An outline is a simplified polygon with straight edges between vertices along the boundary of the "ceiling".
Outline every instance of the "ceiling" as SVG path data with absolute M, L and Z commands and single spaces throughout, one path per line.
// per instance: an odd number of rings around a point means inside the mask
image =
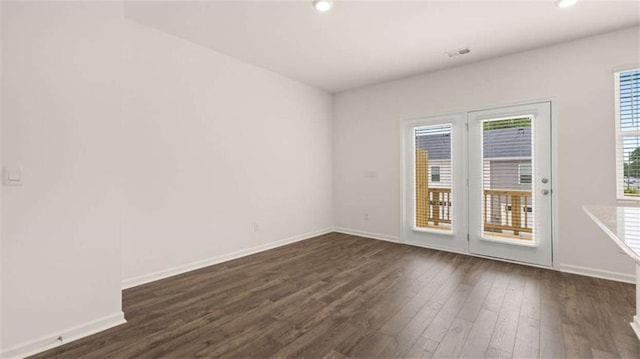
M 555 6 L 554 0 L 522 1 L 389 1 L 335 0 L 334 8 L 328 13 L 317 13 L 311 5 L 311 0 L 287 1 L 201 1 L 193 2 L 139 1 L 125 3 L 125 16 L 133 20 L 330 92 L 338 92 L 365 85 L 437 70 L 640 24 L 640 1 L 581 1 L 574 7 L 562 9 Z M 444 52 L 469 46 L 471 54 L 450 58 Z

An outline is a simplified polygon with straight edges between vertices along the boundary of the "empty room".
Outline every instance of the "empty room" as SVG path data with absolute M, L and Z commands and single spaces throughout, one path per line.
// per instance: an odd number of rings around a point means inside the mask
M 0 1 L 0 358 L 169 358 L 640 358 L 640 2 L 636 0 L 395 1 L 355 0 L 161 0 Z

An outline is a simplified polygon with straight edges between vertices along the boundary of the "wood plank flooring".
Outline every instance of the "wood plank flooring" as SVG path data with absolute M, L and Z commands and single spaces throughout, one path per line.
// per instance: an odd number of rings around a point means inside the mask
M 287 357 L 323 358 L 564 358 L 640 358 L 640 345 L 629 324 L 634 313 L 635 297 L 633 285 L 386 242 L 333 233 L 123 291 L 123 306 L 128 323 L 40 354 L 37 358 L 164 358 L 215 357 L 246 358 Z

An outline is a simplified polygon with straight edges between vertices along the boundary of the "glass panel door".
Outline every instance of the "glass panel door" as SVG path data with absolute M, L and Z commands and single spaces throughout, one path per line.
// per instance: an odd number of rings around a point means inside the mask
M 432 247 L 467 252 L 466 227 L 466 174 L 465 168 L 466 144 L 465 137 L 466 121 L 465 114 L 454 114 L 404 122 L 403 128 L 403 171 L 404 175 L 403 232 L 402 238 L 405 242 Z
M 550 132 L 551 128 L 549 103 L 536 104 L 496 109 L 469 113 L 469 236 L 469 252 L 478 254 L 547 266 L 551 266 L 551 181 Z

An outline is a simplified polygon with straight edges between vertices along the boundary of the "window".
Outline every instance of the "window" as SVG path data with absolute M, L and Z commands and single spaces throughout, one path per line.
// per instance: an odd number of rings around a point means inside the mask
M 440 182 L 440 166 L 432 166 L 431 169 L 431 182 Z
M 519 184 L 531 184 L 532 182 L 532 169 L 531 164 L 518 164 L 518 178 Z
M 414 167 L 415 189 L 415 228 L 422 229 L 432 229 L 448 232 L 452 232 L 453 204 L 451 176 L 452 152 L 452 138 L 453 128 L 452 124 L 437 124 L 417 127 L 413 127 L 415 159 Z
M 634 69 L 615 73 L 615 101 L 617 178 L 617 191 L 619 199 L 631 199 L 640 200 L 640 69 Z

